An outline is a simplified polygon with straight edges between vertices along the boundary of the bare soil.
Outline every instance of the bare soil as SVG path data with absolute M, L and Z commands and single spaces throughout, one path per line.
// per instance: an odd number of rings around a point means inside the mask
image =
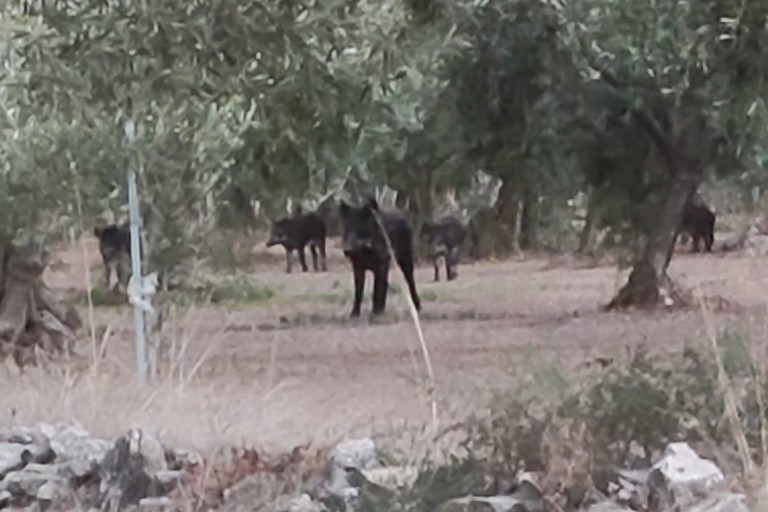
M 403 293 L 389 293 L 386 318 L 372 324 L 369 320 L 371 280 L 367 286 L 362 319 L 350 321 L 352 272 L 336 247 L 332 247 L 328 273 L 285 273 L 282 249 L 266 251 L 257 245 L 258 265 L 241 279 L 253 279 L 273 289 L 275 297 L 253 305 L 192 307 L 168 318 L 163 336 L 156 336 L 186 377 L 168 376 L 168 362 L 161 366 L 162 374 L 145 390 L 136 390 L 132 307 L 95 307 L 93 321 L 98 343 L 105 342 L 104 357 L 83 374 L 72 370 L 32 370 L 23 375 L 0 371 L 0 381 L 5 391 L 0 399 L 0 417 L 13 416 L 20 420 L 78 421 L 99 435 L 117 435 L 130 426 L 142 426 L 187 446 L 205 450 L 224 444 L 256 444 L 280 451 L 305 442 L 332 442 L 338 438 L 408 428 L 417 429 L 431 418 L 423 381 L 426 370 Z M 598 310 L 627 278 L 613 267 L 581 268 L 542 257 L 523 260 L 460 265 L 458 281 L 432 283 L 432 268 L 426 264 L 417 269 L 417 285 L 423 297 L 422 324 L 437 381 L 436 394 L 442 423 L 486 407 L 488 392 L 521 382 L 526 376 L 556 366 L 566 373 L 594 357 L 622 357 L 639 346 L 655 351 L 679 351 L 686 345 L 707 343 L 705 315 L 699 310 L 646 313 L 603 313 Z M 728 299 L 729 307 L 710 316 L 717 329 L 731 328 L 755 340 L 765 338 L 768 261 L 741 255 L 693 255 L 681 252 L 673 260 L 670 274 L 684 286 Z M 86 268 L 95 287 L 103 284 L 96 242 L 90 238 L 58 252 L 59 263 L 47 271 L 46 282 L 56 290 L 86 289 Z M 80 310 L 87 327 L 77 352 L 86 357 L 98 350 L 88 338 L 89 315 L 86 307 Z M 398 270 L 390 273 L 398 290 L 406 290 Z

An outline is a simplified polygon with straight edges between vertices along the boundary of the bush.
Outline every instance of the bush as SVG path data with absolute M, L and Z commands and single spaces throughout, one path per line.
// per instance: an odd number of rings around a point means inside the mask
M 178 303 L 186 303 L 191 302 L 195 304 L 254 304 L 266 302 L 276 295 L 272 289 L 259 283 L 243 275 L 242 277 L 230 277 L 223 279 L 204 281 L 200 284 L 185 286 L 172 292 L 171 301 Z
M 593 369 L 569 381 L 556 374 L 546 377 L 552 384 L 548 400 L 531 391 L 531 383 L 495 396 L 486 415 L 472 417 L 465 425 L 464 456 L 452 460 L 442 468 L 427 467 L 415 485 L 402 493 L 398 510 L 431 510 L 440 503 L 457 496 L 487 492 L 490 482 L 514 482 L 522 471 L 539 473 L 544 494 L 557 495 L 572 507 L 581 504 L 592 486 L 606 492 L 607 481 L 604 477 L 617 467 L 648 467 L 670 441 L 685 441 L 705 456 L 714 459 L 726 472 L 739 470 L 737 457 L 732 447 L 734 435 L 745 435 L 754 461 L 761 463 L 761 430 L 767 418 L 761 400 L 765 390 L 743 338 L 726 330 L 717 342 L 721 357 L 738 402 L 740 429 L 736 434 L 726 420 L 723 388 L 718 377 L 718 365 L 712 354 L 689 349 L 675 355 L 650 355 L 640 350 L 626 364 L 612 363 L 599 370 Z M 396 510 L 387 506 L 367 510 Z

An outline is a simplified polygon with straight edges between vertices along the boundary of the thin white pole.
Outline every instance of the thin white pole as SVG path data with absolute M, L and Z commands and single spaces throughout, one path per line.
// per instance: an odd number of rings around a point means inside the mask
M 132 145 L 135 137 L 135 126 L 133 120 L 128 119 L 123 126 L 128 145 L 129 157 L 128 162 L 128 190 L 131 254 L 131 266 L 132 276 L 139 294 L 143 295 L 143 282 L 141 266 L 139 201 L 134 167 L 135 162 Z M 145 322 L 144 312 L 138 301 L 134 306 L 135 341 L 139 386 L 144 387 L 147 382 L 147 364 Z

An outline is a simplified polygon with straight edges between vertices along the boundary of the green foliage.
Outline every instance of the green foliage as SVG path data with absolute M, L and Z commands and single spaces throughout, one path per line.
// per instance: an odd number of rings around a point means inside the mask
M 729 376 L 742 379 L 752 377 L 757 375 L 759 370 L 752 358 L 749 348 L 742 337 L 736 332 L 727 328 L 723 332 L 720 338 L 719 343 L 723 365 L 726 372 Z
M 56 191 L 62 209 L 71 210 L 79 193 L 86 217 L 114 210 L 125 203 L 125 174 L 128 164 L 140 170 L 151 266 L 187 275 L 188 263 L 215 226 L 218 210 L 228 207 L 236 190 L 241 204 L 258 199 L 265 213 L 273 215 L 284 207 L 286 199 L 298 196 L 318 202 L 354 182 L 399 182 L 388 170 L 402 164 L 407 143 L 404 130 L 420 130 L 419 111 L 438 85 L 433 58 L 422 59 L 421 70 L 401 67 L 398 62 L 425 55 L 423 44 L 395 45 L 388 36 L 406 23 L 395 2 L 342 2 L 296 5 L 220 0 L 210 3 L 156 5 L 130 1 L 122 5 L 62 2 L 44 8 L 42 17 L 16 28 L 13 49 L 17 64 L 19 118 L 48 118 L 59 142 L 38 153 L 16 145 L 15 152 L 35 155 L 35 174 L 49 185 L 51 169 L 69 165 L 78 178 Z M 122 122 L 130 117 L 136 121 L 138 138 L 131 148 L 130 161 L 122 144 Z M 31 212 L 14 224 L 37 223 Z M 430 39 L 435 56 L 446 44 Z M 37 129 L 32 143 L 48 143 Z M 14 167 L 31 167 L 22 158 Z
M 91 289 L 91 303 L 96 307 L 116 307 L 125 306 L 127 302 L 124 295 L 112 291 L 101 287 Z M 76 304 L 80 306 L 84 306 L 88 305 L 88 292 L 84 290 L 78 290 L 69 293 L 67 297 L 67 301 Z
M 247 277 L 242 276 L 208 280 L 199 285 L 186 287 L 174 291 L 170 297 L 175 303 L 211 304 L 222 305 L 250 305 L 263 303 L 275 297 L 275 291 Z
M 433 510 L 439 505 L 450 499 L 470 494 L 483 494 L 486 483 L 483 477 L 481 462 L 470 456 L 462 459 L 451 457 L 451 461 L 446 465 L 421 471 L 410 492 L 411 499 L 418 503 L 412 510 Z
M 684 371 L 679 374 L 668 369 L 661 369 L 651 364 L 641 355 L 631 362 L 627 370 L 611 370 L 595 385 L 585 393 L 564 404 L 559 412 L 566 416 L 578 416 L 588 421 L 592 432 L 597 437 L 599 446 L 609 446 L 616 442 L 618 452 L 608 456 L 608 461 L 617 462 L 627 460 L 631 441 L 637 442 L 650 457 L 653 449 L 663 449 L 664 443 L 677 437 L 681 407 L 694 407 L 700 411 L 713 411 L 713 405 L 721 407 L 722 403 L 702 405 L 701 401 L 716 397 L 712 375 L 703 375 L 695 389 L 689 389 L 689 381 L 681 388 L 675 380 L 681 375 L 690 378 L 688 372 Z M 694 398 L 694 401 L 686 403 L 685 398 Z
M 392 512 L 405 510 L 413 512 L 426 512 L 435 510 L 446 501 L 468 495 L 487 495 L 487 487 L 483 462 L 471 456 L 461 458 L 452 456 L 448 462 L 441 465 L 429 465 L 422 468 L 414 484 L 409 488 L 403 490 L 395 499 L 383 500 L 372 499 L 363 493 L 356 509 L 362 512 Z
M 707 355 L 689 349 L 679 356 L 663 357 L 649 357 L 641 352 L 636 355 L 626 368 L 611 368 L 586 389 L 573 396 L 559 407 L 558 414 L 585 420 L 600 450 L 595 454 L 599 461 L 612 464 L 623 463 L 628 460 L 632 442 L 638 444 L 648 458 L 668 442 L 680 440 L 691 442 L 703 441 L 712 446 L 730 442 L 732 433 L 724 419 L 724 397 L 715 362 Z M 725 331 L 719 342 L 728 375 L 737 393 L 740 408 L 742 427 L 756 456 L 760 451 L 760 426 L 766 419 L 758 392 L 765 393 L 765 384 L 756 379 L 752 359 L 740 337 Z
M 760 139 L 764 142 L 765 132 L 759 128 L 765 115 L 765 74 L 753 66 L 764 58 L 734 49 L 768 39 L 766 28 L 747 21 L 746 14 L 737 4 L 713 1 L 655 5 L 640 1 L 618 2 L 595 0 L 570 5 L 565 12 L 567 39 L 580 50 L 576 57 L 594 78 L 574 99 L 575 124 L 585 127 L 586 140 L 574 140 L 573 150 L 580 155 L 591 184 L 606 188 L 607 219 L 646 234 L 658 220 L 653 213 L 664 198 L 669 177 L 677 170 L 669 162 L 670 156 L 683 153 L 694 159 L 702 169 L 722 175 L 733 174 L 751 165 Z M 753 72 L 742 74 L 733 64 L 738 60 L 742 68 L 750 58 Z
M 524 199 L 529 238 L 539 229 L 548 247 L 571 239 L 566 203 L 578 190 L 593 186 L 603 208 L 602 222 L 620 232 L 622 242 L 635 243 L 655 225 L 653 215 L 667 190 L 669 174 L 665 160 L 671 146 L 695 158 L 710 176 L 727 177 L 746 191 L 762 183 L 766 169 L 765 88 L 766 8 L 763 4 L 716 0 L 654 4 L 642 1 L 592 0 L 564 5 L 536 0 L 461 2 L 344 0 L 275 3 L 232 0 L 186 3 L 63 1 L 47 3 L 40 16 L 21 16 L 18 5 L 0 15 L 5 69 L 0 90 L 0 207 L 10 213 L 0 221 L 0 241 L 21 230 L 58 230 L 82 223 L 87 231 L 96 217 L 125 217 L 127 166 L 139 171 L 150 268 L 168 270 L 170 279 L 189 275 L 220 225 L 238 226 L 238 215 L 247 219 L 255 202 L 268 218 L 284 213 L 288 199 L 318 204 L 336 194 L 389 186 L 412 215 L 415 227 L 442 207 L 437 198 L 455 196 L 466 214 L 490 207 L 492 194 L 478 186 L 479 176 L 491 175 L 508 185 L 491 214 L 490 251 L 508 237 L 515 203 Z M 130 147 L 123 141 L 122 124 L 129 117 L 137 122 L 137 138 Z
M 498 394 L 492 402 L 489 415 L 469 421 L 466 449 L 476 457 L 483 459 L 487 473 L 513 478 L 520 470 L 533 471 L 546 470 L 541 448 L 550 428 L 569 420 L 584 421 L 593 439 L 593 456 L 597 469 L 625 465 L 637 456 L 636 447 L 640 447 L 647 458 L 673 441 L 703 442 L 706 447 L 728 445 L 733 437 L 724 416 L 723 390 L 719 382 L 716 364 L 711 355 L 688 349 L 683 354 L 650 356 L 640 351 L 625 365 L 615 363 L 603 370 L 589 370 L 582 380 L 564 382 L 562 377 L 550 376 L 549 392 L 530 383 Z M 765 393 L 765 383 L 758 378 L 753 359 L 746 348 L 744 340 L 734 333 L 725 331 L 721 336 L 719 343 L 739 407 L 741 424 L 756 460 L 761 457 L 761 426 L 767 411 L 761 405 L 760 392 Z
M 588 454 L 591 475 L 597 485 L 601 474 L 639 462 L 650 463 L 652 455 L 672 441 L 684 441 L 711 457 L 725 456 L 719 463 L 726 463 L 732 453 L 732 434 L 724 418 L 723 390 L 718 381 L 717 366 L 712 354 L 687 350 L 681 354 L 661 354 L 652 356 L 639 352 L 625 365 L 617 362 L 606 368 L 591 367 L 580 380 L 566 380 L 555 372 L 539 373 L 517 387 L 502 391 L 493 398 L 487 411 L 467 420 L 463 456 L 452 456 L 444 465 L 424 466 L 415 484 L 384 503 L 364 501 L 364 510 L 433 510 L 450 499 L 471 494 L 484 495 L 491 491 L 488 482 L 495 480 L 513 482 L 522 470 L 551 475 L 575 462 L 567 457 Z M 742 428 L 746 435 L 756 461 L 761 459 L 760 436 L 766 411 L 759 406 L 756 391 L 765 391 L 765 383 L 758 383 L 750 373 L 743 373 L 743 367 L 752 368 L 754 359 L 745 357 L 745 344 L 735 332 L 724 332 L 718 342 L 725 354 L 739 352 L 738 363 L 727 363 L 736 373 L 729 373 L 740 411 Z M 564 433 L 561 426 L 583 421 L 589 433 L 589 446 L 573 445 L 586 439 Z M 636 457 L 645 455 L 646 461 L 636 461 Z M 578 482 L 560 482 L 567 486 Z M 550 389 L 543 393 L 542 385 Z
M 224 278 L 207 280 L 201 284 L 195 285 L 187 284 L 170 292 L 159 292 L 156 298 L 153 302 L 160 303 L 167 301 L 180 305 L 193 305 L 210 304 L 231 306 L 236 305 L 255 305 L 262 304 L 276 297 L 276 291 L 249 278 Z M 91 290 L 91 301 L 95 307 L 118 307 L 127 305 L 125 295 L 101 287 L 97 287 Z M 69 294 L 68 300 L 80 305 L 88 305 L 87 291 L 77 291 Z

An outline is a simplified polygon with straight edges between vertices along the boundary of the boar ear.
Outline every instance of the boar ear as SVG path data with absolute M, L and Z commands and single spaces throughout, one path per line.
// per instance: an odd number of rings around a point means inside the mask
M 379 209 L 378 203 L 374 197 L 369 197 L 368 201 L 366 206 L 372 211 L 378 211 Z
M 340 203 L 339 207 L 339 211 L 342 217 L 344 217 L 348 215 L 351 209 L 349 205 L 343 200 L 341 200 Z

